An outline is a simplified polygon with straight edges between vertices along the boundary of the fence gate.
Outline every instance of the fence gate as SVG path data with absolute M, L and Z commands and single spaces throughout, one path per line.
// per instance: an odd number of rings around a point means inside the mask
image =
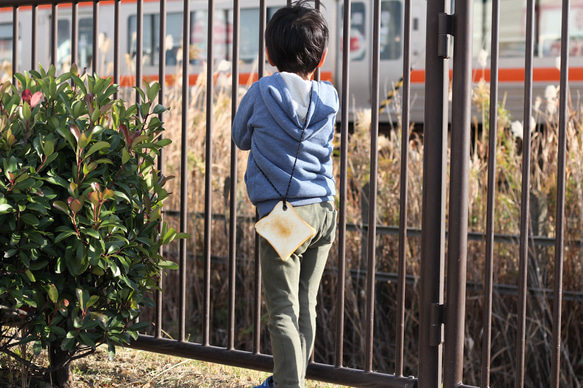
M 569 51 L 580 54 L 578 25 L 570 32 L 570 23 L 583 20 L 583 0 L 361 0 L 315 1 L 329 22 L 331 35 L 327 67 L 315 76 L 334 82 L 341 99 L 336 146 L 339 222 L 336 246 L 326 269 L 320 293 L 318 338 L 308 378 L 357 387 L 398 387 L 581 386 L 583 351 L 580 340 L 582 305 L 581 231 L 583 202 L 580 117 L 573 89 L 583 86 L 583 62 L 570 66 Z M 158 102 L 172 107 L 163 117 L 175 147 L 164 154 L 159 167 L 177 178 L 164 218 L 192 236 L 162 253 L 181 268 L 162 277 L 154 311 L 145 309 L 143 318 L 153 321 L 153 330 L 140 336 L 131 346 L 150 351 L 267 371 L 273 367 L 264 320 L 254 210 L 248 205 L 242 180 L 246 158 L 230 143 L 230 123 L 245 85 L 269 73 L 262 32 L 271 14 L 286 1 L 117 0 L 109 1 L 0 0 L 0 55 L 13 65 L 2 77 L 16 81 L 12 73 L 53 65 L 62 70 L 73 62 L 127 87 L 156 79 L 162 85 Z M 569 259 L 569 289 L 563 291 L 563 265 Z M 545 96 L 547 122 L 541 118 L 541 90 L 552 91 Z M 371 120 L 362 125 L 361 107 Z M 128 91 L 121 97 L 140 99 Z

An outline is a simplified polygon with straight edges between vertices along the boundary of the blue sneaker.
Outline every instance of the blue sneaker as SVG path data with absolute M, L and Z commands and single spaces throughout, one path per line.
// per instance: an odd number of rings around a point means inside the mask
M 253 387 L 256 388 L 273 388 L 273 376 L 270 376 L 260 385 Z

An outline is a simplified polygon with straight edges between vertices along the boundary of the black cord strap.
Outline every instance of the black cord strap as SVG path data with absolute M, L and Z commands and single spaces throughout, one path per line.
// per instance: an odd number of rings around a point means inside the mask
M 287 210 L 287 199 L 289 192 L 294 172 L 295 172 L 296 165 L 299 155 L 301 144 L 303 141 L 305 131 L 307 127 L 309 110 L 311 105 L 312 99 L 313 85 L 310 91 L 308 108 L 306 114 L 305 120 L 302 131 L 295 158 L 286 191 L 285 196 L 282 195 L 262 169 L 260 167 L 254 157 L 255 164 L 259 170 L 264 176 L 277 193 L 281 198 L 283 202 L 283 211 Z

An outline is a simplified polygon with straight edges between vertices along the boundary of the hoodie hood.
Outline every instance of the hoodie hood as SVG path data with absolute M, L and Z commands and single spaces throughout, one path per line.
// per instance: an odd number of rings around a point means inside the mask
M 297 109 L 302 101 L 294 101 L 295 86 L 289 87 L 279 72 L 261 79 L 253 84 L 242 99 L 233 122 L 232 139 L 241 150 L 250 150 L 245 178 L 249 199 L 257 208 L 260 216 L 269 213 L 278 201 L 282 200 L 289 188 L 287 200 L 294 206 L 333 200 L 335 193 L 332 159 L 335 119 L 339 104 L 337 92 L 329 82 L 311 80 L 308 98 L 309 104 L 305 121 L 305 132 L 302 140 L 302 131 L 304 127 L 301 109 Z M 307 84 L 304 90 L 308 90 Z
M 267 110 L 272 117 L 284 132 L 294 139 L 299 142 L 301 138 L 301 133 L 304 126 L 304 118 L 298 114 L 297 105 L 302 103 L 293 98 L 292 91 L 280 73 L 275 73 L 270 77 L 265 77 L 259 80 L 259 84 L 260 94 Z M 307 97 L 308 104 L 307 109 L 307 116 L 305 119 L 306 128 L 304 136 L 304 140 L 308 140 L 324 126 L 328 123 L 331 113 L 335 116 L 336 112 L 334 106 L 337 105 L 337 101 L 323 101 L 321 90 L 322 83 L 311 81 L 311 85 L 310 96 Z M 299 76 L 294 76 L 301 80 Z

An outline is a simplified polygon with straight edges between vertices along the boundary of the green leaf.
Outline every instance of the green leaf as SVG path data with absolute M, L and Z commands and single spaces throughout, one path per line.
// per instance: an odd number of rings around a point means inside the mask
M 61 349 L 64 351 L 72 351 L 74 350 L 76 346 L 76 342 L 77 342 L 75 338 L 66 338 L 62 340 L 61 345 Z
M 14 77 L 20 82 L 21 86 L 21 87 L 26 88 L 26 83 L 27 85 L 26 79 L 23 74 L 19 73 L 15 73 L 17 74 L 14 74 Z
M 11 213 L 14 211 L 13 207 L 9 204 L 0 204 L 0 215 L 2 214 L 6 214 Z
M 69 210 L 68 206 L 65 202 L 61 201 L 55 201 L 52 206 L 66 214 L 69 214 Z
M 76 235 L 76 233 L 73 229 L 69 229 L 69 230 L 63 232 L 59 234 L 55 240 L 55 243 L 58 243 L 67 238 L 71 236 Z
M 89 298 L 89 293 L 85 290 L 83 290 L 79 288 L 78 287 L 75 291 L 82 310 L 86 310 L 86 304 Z
M 149 100 L 149 101 L 153 101 L 157 96 L 161 88 L 160 84 L 156 82 L 155 82 L 150 85 L 146 84 L 145 85 L 145 86 L 147 90 L 147 96 Z
M 145 95 L 144 91 L 141 88 L 135 87 L 134 88 L 136 91 L 140 96 L 142 101 L 146 100 L 145 99 Z M 132 107 L 136 107 L 134 104 Z
M 48 140 L 44 142 L 42 146 L 43 147 L 43 151 L 47 157 L 54 153 L 54 142 Z
M 92 348 L 95 348 L 96 346 L 95 342 L 86 334 L 82 332 L 80 332 L 79 335 L 80 339 L 80 343 L 82 343 Z
M 86 308 L 90 308 L 92 306 L 99 300 L 99 296 L 95 295 L 92 295 L 87 302 Z
M 43 348 L 41 342 L 36 340 L 33 346 L 33 352 L 35 356 L 37 356 L 41 354 Z
M 84 157 L 88 157 L 94 153 L 102 149 L 110 147 L 110 145 L 108 142 L 102 141 L 98 141 L 90 147 L 89 152 L 88 150 Z
M 89 141 L 89 140 L 85 134 L 86 133 L 81 133 L 79 138 L 78 145 L 81 149 L 85 148 L 87 145 Z
M 160 268 L 167 269 L 175 270 L 179 268 L 177 263 L 176 263 L 172 261 L 165 260 L 163 261 L 158 262 L 158 265 Z
M 71 132 L 65 127 L 58 127 L 57 129 L 57 133 L 67 140 L 71 149 L 75 149 L 75 145 L 76 143 L 75 138 Z
M 154 143 L 155 145 L 156 146 L 161 148 L 171 144 L 172 142 L 172 140 L 167 138 L 164 138 Z
M 61 327 L 53 325 L 51 325 L 49 329 L 60 337 L 65 337 L 67 334 L 67 332 Z
M 34 185 L 35 183 L 35 179 L 26 177 L 26 174 L 22 174 L 17 180 L 18 182 L 14 185 L 12 189 L 15 190 L 27 190 L 31 189 Z M 19 179 L 24 178 L 21 180 Z
M 97 122 L 99 119 L 101 115 L 101 112 L 99 108 L 95 108 L 91 116 L 91 121 L 93 122 Z
M 30 267 L 31 271 L 38 271 L 46 267 L 48 263 L 48 261 L 46 260 L 39 260 L 37 261 L 31 262 Z
M 100 233 L 97 230 L 89 228 L 83 229 L 83 233 L 95 239 L 100 239 L 101 237 Z
M 125 164 L 129 161 L 131 157 L 126 148 L 123 148 L 122 153 L 122 163 Z
M 87 256 L 84 252 L 84 248 L 80 240 L 73 240 L 73 246 L 67 248 L 65 252 L 65 263 L 70 274 L 74 276 L 78 276 L 82 274 L 88 269 L 89 263 Z
M 77 88 L 81 89 L 81 93 L 82 95 L 86 95 L 87 94 L 87 90 L 85 85 L 83 81 L 76 75 L 72 74 L 71 78 L 73 79 Z
M 155 114 L 160 114 L 168 110 L 167 108 L 160 104 L 158 104 L 154 107 L 153 112 Z
M 177 233 L 173 228 L 169 228 L 169 229 L 166 234 L 162 237 L 162 244 L 164 245 L 168 244 L 174 240 L 177 234 Z
M 25 222 L 27 224 L 33 226 L 38 226 L 39 224 L 39 219 L 34 215 L 30 213 L 25 213 L 21 215 L 21 220 Z
M 54 284 L 50 284 L 49 286 L 48 295 L 50 300 L 55 304 L 57 304 L 58 300 L 58 292 L 57 288 Z
M 36 282 L 36 279 L 34 275 L 30 269 L 27 269 L 25 272 L 25 273 L 30 281 L 32 282 Z

